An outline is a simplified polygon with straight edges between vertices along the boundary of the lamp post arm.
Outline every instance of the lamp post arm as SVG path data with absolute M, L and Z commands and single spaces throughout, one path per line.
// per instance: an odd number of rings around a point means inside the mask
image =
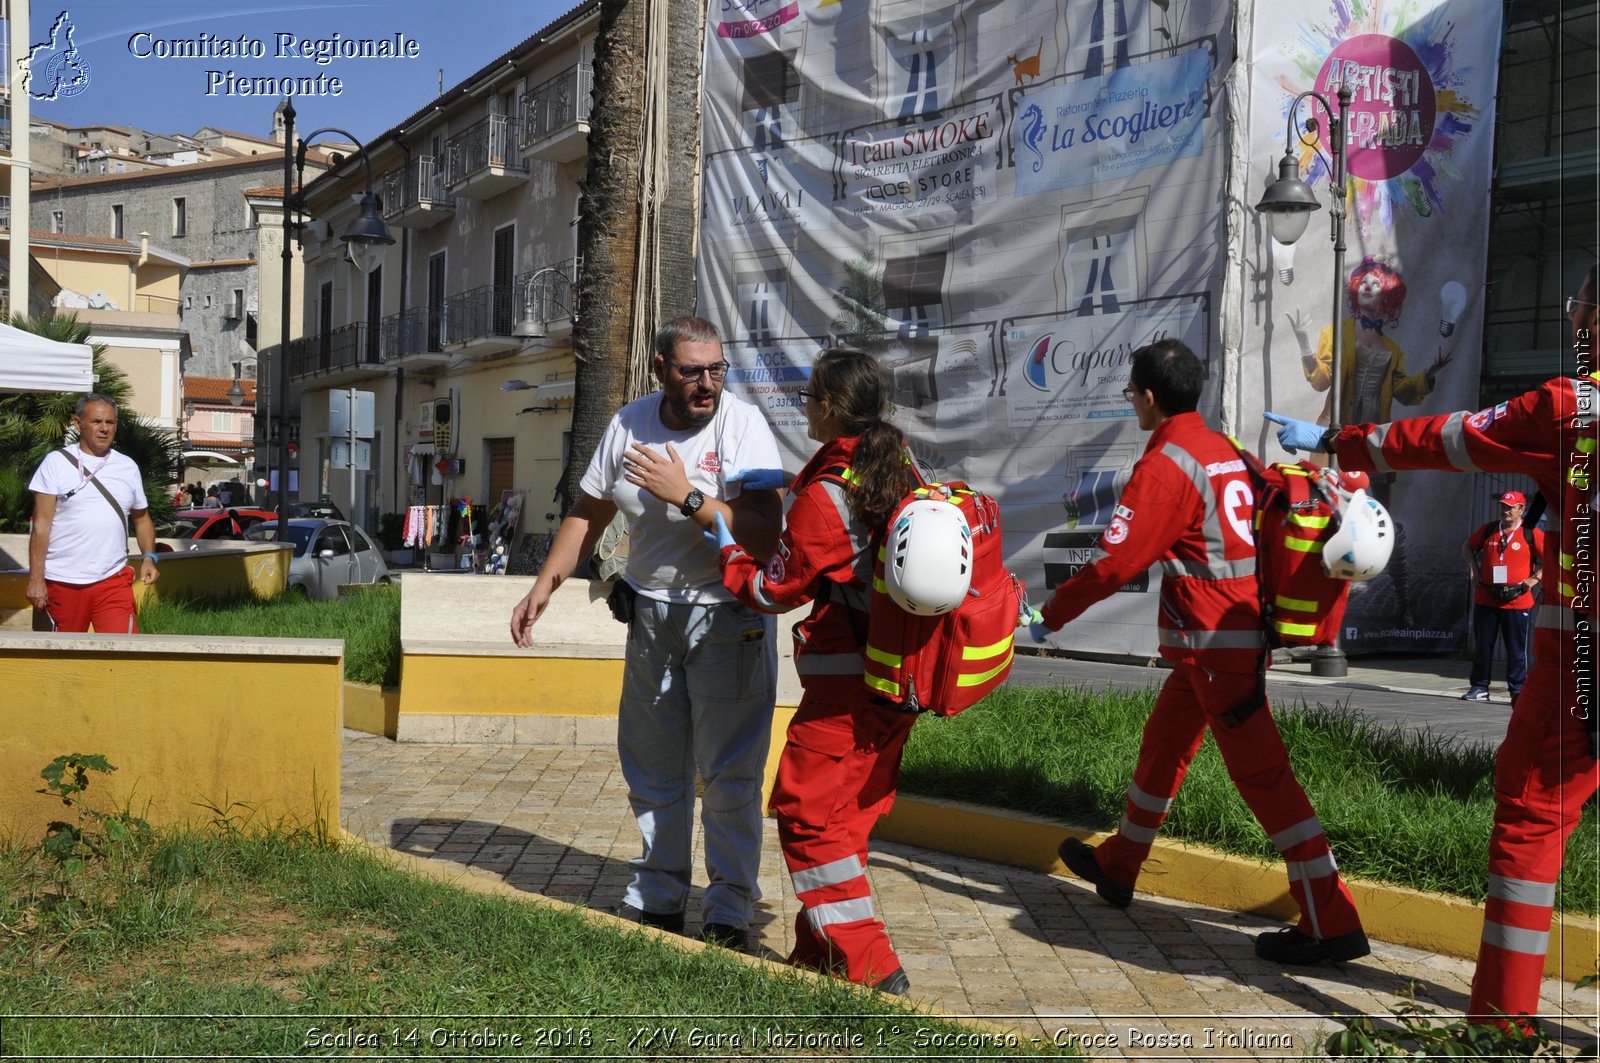
M 336 127 L 323 127 L 313 131 L 301 140 L 299 146 L 299 167 L 303 171 L 306 148 L 319 136 L 325 133 L 336 133 L 344 137 L 346 141 L 355 145 L 358 153 L 364 164 L 365 176 L 365 191 L 369 194 L 373 192 L 373 178 L 370 160 L 362 141 L 347 131 Z

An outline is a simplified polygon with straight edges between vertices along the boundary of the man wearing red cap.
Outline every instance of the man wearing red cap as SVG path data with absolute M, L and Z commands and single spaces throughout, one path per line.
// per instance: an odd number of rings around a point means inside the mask
M 1477 643 L 1469 690 L 1461 699 L 1469 701 L 1487 701 L 1495 643 L 1503 640 L 1506 652 L 1506 677 L 1510 698 L 1514 701 L 1522 689 L 1527 669 L 1526 647 L 1534 602 L 1533 591 L 1541 578 L 1544 535 L 1539 529 L 1521 527 L 1527 499 L 1518 491 L 1506 491 L 1497 499 L 1501 519 L 1481 525 L 1463 544 L 1462 554 L 1473 567 L 1475 583 L 1473 623 Z

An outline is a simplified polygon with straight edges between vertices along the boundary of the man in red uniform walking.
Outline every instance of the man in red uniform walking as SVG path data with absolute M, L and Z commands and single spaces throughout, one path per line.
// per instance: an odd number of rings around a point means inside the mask
M 1510 700 L 1517 699 L 1526 678 L 1528 625 L 1535 603 L 1532 591 L 1541 580 L 1544 532 L 1522 526 L 1527 499 L 1518 491 L 1506 491 L 1498 498 L 1501 519 L 1483 524 L 1463 543 L 1462 554 L 1472 566 L 1475 583 L 1473 621 L 1477 647 L 1468 690 L 1462 700 L 1488 702 L 1493 656 L 1497 641 L 1504 641 L 1506 652 L 1506 677 Z
M 1278 440 L 1288 450 L 1330 450 L 1349 468 L 1376 471 L 1426 469 L 1525 473 L 1533 478 L 1559 522 L 1554 531 L 1555 581 L 1545 580 L 1545 596 L 1535 624 L 1533 667 L 1512 714 L 1496 763 L 1496 808 L 1490 843 L 1485 919 L 1467 1016 L 1477 1022 L 1503 1021 L 1503 1016 L 1535 1015 L 1565 846 L 1600 781 L 1600 732 L 1597 728 L 1595 652 L 1596 593 L 1600 588 L 1595 549 L 1597 415 L 1600 411 L 1600 379 L 1594 347 L 1597 313 L 1596 269 L 1592 266 L 1578 293 L 1566 301 L 1579 376 L 1556 378 L 1510 401 L 1481 411 L 1348 426 L 1337 432 L 1269 414 L 1280 425 Z
M 1264 959 L 1295 965 L 1350 960 L 1370 952 L 1353 900 L 1340 879 L 1322 827 L 1293 772 L 1265 696 L 1261 673 L 1264 643 L 1251 523 L 1255 493 L 1244 463 L 1229 438 L 1209 429 L 1196 411 L 1204 380 L 1204 366 L 1184 344 L 1164 339 L 1134 352 L 1126 397 L 1150 439 L 1121 496 L 1096 558 L 1056 590 L 1033 629 L 1036 638 L 1067 623 L 1158 561 L 1163 568 L 1158 625 L 1161 654 L 1174 665 L 1145 727 L 1122 821 L 1115 833 L 1097 848 L 1068 837 L 1059 853 L 1072 872 L 1093 883 L 1102 899 L 1121 908 L 1130 904 L 1138 874 L 1209 726 L 1237 790 L 1286 860 L 1290 890 L 1301 912 L 1297 926 L 1257 936 L 1255 950 Z

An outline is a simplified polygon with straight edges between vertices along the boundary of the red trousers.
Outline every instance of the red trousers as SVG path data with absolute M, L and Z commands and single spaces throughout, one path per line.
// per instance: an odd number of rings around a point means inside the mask
M 1479 1019 L 1536 1014 L 1559 878 L 1567 841 L 1579 821 L 1581 809 L 1600 784 L 1600 764 L 1594 759 L 1583 722 L 1564 710 L 1564 680 L 1574 665 L 1569 634 L 1541 627 L 1534 636 L 1535 665 L 1513 708 L 1506 737 L 1497 754 L 1495 785 L 1496 805 L 1490 844 L 1485 920 L 1468 1012 Z
M 131 567 L 124 567 L 121 571 L 95 583 L 79 585 L 46 580 L 46 588 L 49 596 L 46 610 L 57 632 L 88 632 L 92 626 L 95 633 L 138 633 L 135 602 L 132 591 L 134 572 Z
M 776 816 L 783 855 L 802 909 L 796 920 L 792 964 L 828 971 L 843 967 L 850 981 L 873 986 L 901 967 L 881 920 L 876 917 L 867 876 L 868 838 L 874 825 L 893 805 L 904 744 L 916 717 L 854 699 L 856 704 L 825 703 L 808 690 L 788 731 L 787 742 L 780 759 L 770 806 Z
M 1336 937 L 1362 928 L 1354 902 L 1341 880 L 1321 825 L 1293 772 L 1269 707 L 1264 705 L 1235 727 L 1218 718 L 1247 702 L 1255 690 L 1256 676 L 1250 673 L 1208 673 L 1198 666 L 1179 664 L 1163 686 L 1143 732 L 1139 757 L 1118 831 L 1095 849 L 1096 859 L 1107 875 L 1132 887 L 1209 725 L 1235 788 L 1286 860 L 1291 893 L 1300 910 L 1299 930 L 1312 938 Z

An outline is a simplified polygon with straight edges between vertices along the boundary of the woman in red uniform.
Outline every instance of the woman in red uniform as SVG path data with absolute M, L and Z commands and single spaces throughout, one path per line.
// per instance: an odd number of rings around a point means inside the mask
M 903 747 L 915 718 L 874 699 L 862 680 L 873 562 L 870 546 L 913 481 L 903 456 L 903 433 L 885 420 L 892 385 L 874 359 L 859 351 L 833 347 L 819 356 L 803 396 L 810 437 L 822 445 L 790 486 L 793 496 L 778 550 L 765 566 L 724 536 L 721 553 L 724 585 L 749 607 L 779 614 L 811 602 L 811 614 L 795 628 L 795 666 L 805 693 L 788 730 L 771 801 L 784 857 L 803 909 L 797 918 L 791 963 L 820 970 L 842 970 L 851 981 L 899 995 L 910 989 L 908 980 L 875 911 L 865 871 L 870 830 L 893 803 Z

